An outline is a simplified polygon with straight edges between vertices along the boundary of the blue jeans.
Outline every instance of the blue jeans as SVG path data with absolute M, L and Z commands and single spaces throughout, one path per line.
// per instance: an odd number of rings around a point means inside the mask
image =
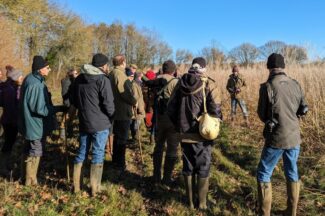
M 231 98 L 231 114 L 232 116 L 236 114 L 237 105 L 238 103 L 243 113 L 243 116 L 247 117 L 248 115 L 248 111 L 245 101 L 243 99 Z
M 300 146 L 296 146 L 296 147 L 289 149 L 281 149 L 269 147 L 264 147 L 262 153 L 260 161 L 257 170 L 257 181 L 260 182 L 264 182 L 266 183 L 271 182 L 271 178 L 273 171 L 281 156 L 283 157 L 284 170 L 287 181 L 292 182 L 297 182 L 299 179 L 298 171 L 297 162 L 299 155 L 300 150 Z
M 79 135 L 80 143 L 80 144 L 78 152 L 76 157 L 74 163 L 82 163 L 85 159 L 89 149 L 91 145 L 92 149 L 92 159 L 91 163 L 94 164 L 102 164 L 104 160 L 105 148 L 107 141 L 109 133 L 108 129 L 104 130 L 93 133 L 88 133 L 80 132 L 80 137 Z

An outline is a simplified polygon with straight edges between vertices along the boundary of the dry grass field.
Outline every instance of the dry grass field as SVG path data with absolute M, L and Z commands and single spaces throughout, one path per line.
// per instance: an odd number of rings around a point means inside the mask
M 111 168 L 110 157 L 105 160 L 103 179 L 104 190 L 98 198 L 89 198 L 87 186 L 89 173 L 89 163 L 85 164 L 86 170 L 84 192 L 76 195 L 72 194 L 72 183 L 66 180 L 65 151 L 64 142 L 58 138 L 58 131 L 55 131 L 46 148 L 46 153 L 42 160 L 39 175 L 40 186 L 34 187 L 25 187 L 18 183 L 15 176 L 18 169 L 20 142 L 16 145 L 16 154 L 13 159 L 16 168 L 12 178 L 0 179 L 0 215 L 255 215 L 256 207 L 256 183 L 255 178 L 256 168 L 263 145 L 262 131 L 263 125 L 259 120 L 256 113 L 259 85 L 267 79 L 268 73 L 264 63 L 252 67 L 240 68 L 240 72 L 245 76 L 248 86 L 245 95 L 250 113 L 251 129 L 244 127 L 242 117 L 239 111 L 236 120 L 237 124 L 232 128 L 229 123 L 230 103 L 225 87 L 231 70 L 228 66 L 211 70 L 208 73 L 219 85 L 223 98 L 222 104 L 224 117 L 222 131 L 213 149 L 213 159 L 209 195 L 209 210 L 205 212 L 187 209 L 185 205 L 185 193 L 181 173 L 181 160 L 177 165 L 174 176 L 180 186 L 176 188 L 161 187 L 156 189 L 149 180 L 152 173 L 152 156 L 153 146 L 149 145 L 148 134 L 143 126 L 142 131 L 142 143 L 144 150 L 144 164 L 141 164 L 138 148 L 127 150 L 128 171 L 121 177 Z M 324 215 L 325 209 L 325 96 L 322 88 L 325 83 L 325 65 L 289 65 L 285 70 L 289 76 L 294 78 L 300 82 L 305 94 L 310 110 L 307 116 L 301 120 L 301 129 L 303 140 L 299 164 L 300 174 L 303 185 L 298 210 L 298 215 Z M 285 179 L 282 168 L 282 162 L 280 162 L 274 172 L 272 180 L 274 187 L 272 215 L 280 215 L 286 204 Z M 75 126 L 75 133 L 73 138 L 68 140 L 68 156 L 70 163 L 70 171 L 72 168 L 72 162 L 78 143 L 77 138 L 78 130 Z M 60 103 L 60 90 L 57 83 L 53 83 L 50 78 L 48 82 L 56 104 Z

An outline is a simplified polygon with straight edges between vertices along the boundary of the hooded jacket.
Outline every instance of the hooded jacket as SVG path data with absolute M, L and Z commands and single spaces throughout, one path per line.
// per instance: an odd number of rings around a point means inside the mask
M 182 140 L 182 142 L 194 142 L 205 141 L 203 137 L 200 136 L 199 131 L 199 123 L 197 119 L 203 112 L 203 96 L 202 87 L 203 83 L 201 79 L 201 75 L 189 73 L 183 75 L 180 81 L 176 87 L 169 101 L 168 106 L 168 114 L 171 120 L 175 126 L 177 132 L 179 132 Z M 214 83 L 211 79 L 208 79 L 205 90 L 206 94 L 206 105 L 208 113 L 213 116 L 221 119 L 222 117 L 220 102 L 220 94 Z
M 108 129 L 111 125 L 111 120 L 113 117 L 115 109 L 114 106 L 114 99 L 109 79 L 105 75 L 101 70 L 91 65 L 87 64 L 82 66 L 80 75 L 75 79 L 72 101 L 73 105 L 78 109 L 79 121 L 80 132 L 92 133 Z

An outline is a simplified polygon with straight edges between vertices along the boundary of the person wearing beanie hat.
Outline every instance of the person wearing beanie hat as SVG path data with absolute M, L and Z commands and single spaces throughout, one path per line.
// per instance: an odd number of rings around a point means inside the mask
M 279 54 L 273 53 L 268 58 L 266 67 L 269 69 L 269 76 L 267 81 L 260 85 L 258 107 L 257 112 L 260 119 L 265 125 L 263 135 L 265 139 L 265 143 L 257 169 L 258 197 L 259 211 L 259 215 L 270 215 L 271 211 L 272 195 L 272 190 L 271 177 L 274 169 L 280 158 L 283 157 L 284 171 L 286 177 L 287 191 L 287 208 L 284 215 L 296 215 L 299 197 L 300 185 L 297 162 L 299 157 L 301 140 L 299 124 L 299 117 L 306 114 L 308 110 L 303 91 L 299 83 L 295 80 L 287 76 L 283 70 L 285 66 L 283 56 Z
M 285 67 L 285 63 L 284 58 L 281 54 L 273 53 L 268 57 L 267 64 L 267 69 L 281 68 L 284 69 Z
M 51 95 L 45 83 L 45 77 L 49 75 L 50 69 L 49 64 L 44 60 L 42 56 L 33 56 L 32 72 L 28 74 L 22 84 L 20 93 L 19 112 L 20 116 L 19 121 L 19 131 L 25 139 L 26 147 L 24 154 L 23 161 L 25 165 L 26 172 L 22 172 L 27 175 L 21 177 L 25 180 L 25 185 L 33 185 L 37 184 L 37 172 L 40 158 L 43 154 L 43 147 L 45 144 L 46 138 L 52 131 L 55 127 L 55 116 L 56 112 L 62 112 L 63 110 L 62 106 L 53 106 L 51 99 Z
M 182 172 L 184 177 L 186 193 L 189 207 L 194 209 L 195 197 L 198 197 L 199 203 L 198 209 L 207 209 L 207 196 L 209 185 L 209 175 L 211 163 L 211 157 L 213 141 L 203 138 L 199 132 L 199 123 L 197 119 L 204 111 L 205 106 L 208 114 L 214 117 L 222 119 L 220 93 L 215 84 L 215 81 L 207 76 L 206 72 L 206 62 L 204 58 L 200 57 L 193 59 L 192 65 L 188 72 L 182 76 L 178 84 L 169 100 L 167 110 L 168 115 L 180 137 L 183 156 L 183 168 Z M 204 84 L 205 86 L 204 90 L 205 94 L 203 92 Z M 204 101 L 204 95 L 207 95 Z
M 126 146 L 128 139 L 128 134 L 130 127 L 130 121 L 132 118 L 133 108 L 137 103 L 137 99 L 133 91 L 132 82 L 128 78 L 125 72 L 126 64 L 126 60 L 124 55 L 118 54 L 113 59 L 113 70 L 108 74 L 111 84 L 114 97 L 114 101 L 116 109 L 114 116 L 114 121 L 113 132 L 114 136 L 113 145 L 113 152 L 112 161 L 115 167 L 120 172 L 124 172 L 126 168 Z
M 152 132 L 156 128 L 155 146 L 153 156 L 153 164 L 154 168 L 153 175 L 153 179 L 156 184 L 162 183 L 168 185 L 172 185 L 173 181 L 172 179 L 172 175 L 176 162 L 178 158 L 178 151 L 179 141 L 176 134 L 175 128 L 167 114 L 167 104 L 172 93 L 178 82 L 178 79 L 174 77 L 176 70 L 176 64 L 171 60 L 166 60 L 162 66 L 163 74 L 159 75 L 157 79 L 145 81 L 144 84 L 151 89 L 157 89 L 156 98 L 153 116 L 154 121 Z M 164 163 L 164 167 L 163 178 L 161 172 L 164 151 L 166 142 L 167 146 Z
M 226 88 L 230 95 L 231 109 L 231 125 L 234 126 L 237 107 L 237 103 L 238 104 L 242 111 L 244 118 L 246 126 L 247 127 L 249 127 L 248 112 L 248 111 L 244 98 L 244 93 L 243 93 L 247 86 L 246 82 L 243 75 L 239 72 L 239 67 L 235 64 L 232 69 L 232 73 L 229 77 L 227 83 Z
M 92 65 L 95 67 L 99 68 L 107 64 L 108 62 L 108 57 L 106 55 L 99 53 L 98 53 L 94 55 L 92 59 Z
M 148 71 L 147 71 L 145 75 L 147 79 L 148 78 L 150 80 L 154 80 L 156 77 L 156 75 L 154 71 L 150 70 Z
M 3 125 L 4 135 L 4 143 L 1 150 L 0 155 L 0 175 L 6 176 L 9 172 L 8 170 L 10 159 L 11 154 L 14 143 L 15 143 L 18 132 L 18 105 L 20 94 L 20 87 L 22 83 L 23 79 L 23 73 L 19 70 L 12 68 L 8 70 L 7 77 L 8 78 L 1 87 L 1 92 L 0 105 L 3 109 L 3 113 L 1 117 L 1 124 Z
M 34 56 L 32 66 L 32 71 L 34 72 L 38 70 L 42 77 L 43 76 L 47 76 L 50 71 L 50 68 L 48 62 L 41 56 Z
M 109 134 L 113 132 L 110 130 L 115 112 L 114 99 L 110 81 L 107 76 L 108 64 L 107 66 L 108 58 L 104 55 L 99 53 L 93 56 L 91 64 L 86 64 L 81 67 L 80 75 L 77 76 L 73 84 L 73 88 L 71 100 L 72 105 L 70 110 L 78 109 L 79 125 L 79 148 L 74 160 L 73 178 L 74 190 L 75 193 L 80 191 L 80 182 L 81 172 L 84 160 L 87 158 L 88 150 L 86 150 L 91 148 L 92 158 L 90 168 L 90 183 L 92 196 L 96 196 L 98 192 L 100 192 L 104 158 L 105 154 L 105 149 Z

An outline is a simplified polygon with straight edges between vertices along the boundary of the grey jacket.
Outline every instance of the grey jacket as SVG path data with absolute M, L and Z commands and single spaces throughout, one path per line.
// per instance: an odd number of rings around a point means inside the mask
M 297 81 L 290 78 L 283 72 L 276 73 L 271 73 L 268 81 L 260 86 L 258 109 L 257 111 L 260 119 L 265 123 L 272 118 L 272 108 L 273 110 L 273 118 L 277 123 L 272 133 L 268 132 L 266 125 L 263 134 L 265 138 L 265 144 L 272 147 L 286 149 L 292 148 L 301 144 L 299 121 L 296 114 L 300 104 L 305 104 L 303 91 L 302 91 L 301 87 Z M 273 97 L 273 106 L 271 102 Z

